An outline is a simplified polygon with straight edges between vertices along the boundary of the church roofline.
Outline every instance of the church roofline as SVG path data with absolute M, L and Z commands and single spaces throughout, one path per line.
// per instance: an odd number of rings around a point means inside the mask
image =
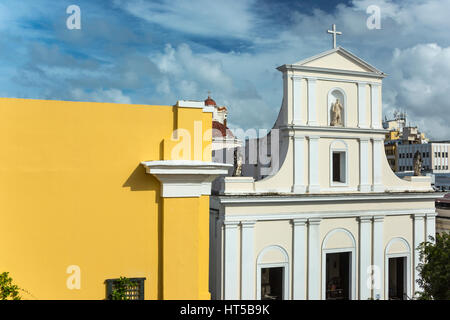
M 312 57 L 305 59 L 293 64 L 285 64 L 277 68 L 278 71 L 293 70 L 314 71 L 323 72 L 324 71 L 334 73 L 356 75 L 362 75 L 380 78 L 386 77 L 387 75 L 373 66 L 342 47 L 337 47 L 337 48 L 326 51 Z M 333 53 L 338 52 L 342 54 L 355 62 L 360 65 L 370 70 L 369 72 L 353 71 L 348 70 L 332 69 L 315 67 L 303 66 L 305 64 L 323 57 Z

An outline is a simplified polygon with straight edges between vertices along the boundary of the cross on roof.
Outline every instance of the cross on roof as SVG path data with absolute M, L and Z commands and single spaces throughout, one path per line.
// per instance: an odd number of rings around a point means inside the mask
M 342 32 L 336 31 L 336 26 L 334 23 L 332 26 L 332 30 L 327 30 L 327 33 L 333 34 L 333 47 L 335 50 L 336 46 L 336 35 L 342 35 Z

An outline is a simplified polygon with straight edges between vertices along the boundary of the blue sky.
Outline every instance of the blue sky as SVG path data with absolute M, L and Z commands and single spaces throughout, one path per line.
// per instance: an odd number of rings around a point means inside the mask
M 282 100 L 281 73 L 274 68 L 285 63 L 293 63 L 331 48 L 331 38 L 326 32 L 334 22 L 343 35 L 338 37 L 338 44 L 349 50 L 388 74 L 383 87 L 383 113 L 390 117 L 395 109 L 407 110 L 411 124 L 417 125 L 434 139 L 450 139 L 449 125 L 450 119 L 448 92 L 450 88 L 450 20 L 447 15 L 450 10 L 450 0 L 391 1 L 387 0 L 307 1 L 232 0 L 224 1 L 202 0 L 160 0 L 156 1 L 136 0 L 69 0 L 32 0 L 12 1 L 0 0 L 0 96 L 9 97 L 147 104 L 173 104 L 180 99 L 203 100 L 210 90 L 217 103 L 229 107 L 229 127 L 256 128 L 270 128 L 276 117 Z M 81 30 L 68 30 L 66 8 L 73 3 L 81 8 Z M 378 5 L 381 11 L 381 29 L 369 30 L 366 25 L 367 15 L 366 10 L 369 5 Z

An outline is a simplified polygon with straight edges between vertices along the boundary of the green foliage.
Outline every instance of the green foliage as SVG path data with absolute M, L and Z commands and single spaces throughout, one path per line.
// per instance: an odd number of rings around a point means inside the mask
M 119 279 L 114 282 L 113 289 L 111 295 L 111 300 L 129 300 L 127 296 L 126 295 L 127 289 L 133 285 L 132 281 L 129 279 L 125 277 L 120 277 Z
M 9 272 L 4 272 L 0 274 L 0 300 L 20 300 L 21 298 L 19 295 L 19 290 L 21 290 L 18 286 L 13 284 L 12 282 L 12 278 L 9 276 Z
M 419 271 L 420 277 L 417 282 L 423 291 L 421 292 L 416 292 L 419 300 L 450 300 L 450 233 L 443 233 L 442 235 L 437 234 L 436 239 L 430 236 L 430 241 L 426 241 L 420 244 L 418 247 L 420 254 L 420 262 L 418 265 L 417 270 Z

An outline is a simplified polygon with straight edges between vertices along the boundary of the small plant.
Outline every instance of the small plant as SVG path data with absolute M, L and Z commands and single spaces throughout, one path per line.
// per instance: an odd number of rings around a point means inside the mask
M 131 280 L 125 277 L 120 277 L 119 279 L 115 281 L 113 285 L 113 289 L 111 295 L 111 300 L 129 300 L 129 299 L 126 294 L 128 289 L 132 286 L 133 286 L 133 284 Z
M 19 290 L 23 290 L 17 286 L 18 285 L 13 284 L 12 279 L 9 275 L 9 272 L 4 272 L 0 274 L 0 300 L 20 300 L 21 298 L 19 295 Z

